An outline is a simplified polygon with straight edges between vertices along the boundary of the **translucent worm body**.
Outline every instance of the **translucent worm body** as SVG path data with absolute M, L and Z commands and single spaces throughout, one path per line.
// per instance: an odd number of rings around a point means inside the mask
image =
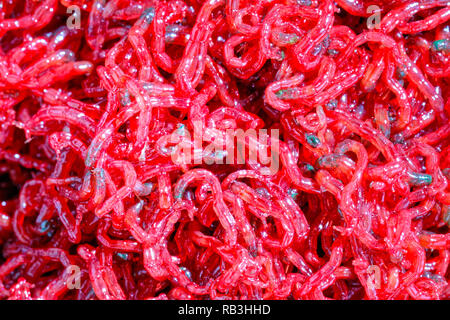
M 45 0 L 1 1 L 0 19 L 0 299 L 122 300 L 181 299 L 327 299 L 348 300 L 387 299 L 450 299 L 450 1 L 440 0 L 322 0 Z

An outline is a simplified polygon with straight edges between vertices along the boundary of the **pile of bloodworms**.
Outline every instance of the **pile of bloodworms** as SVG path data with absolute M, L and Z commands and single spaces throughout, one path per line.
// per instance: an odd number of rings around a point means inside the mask
M 108 0 L 4 0 L 0 6 L 0 299 L 334 299 L 338 300 L 389 299 L 450 299 L 450 90 L 450 2 L 429 0 Z M 243 163 L 220 161 L 237 155 L 210 151 L 210 145 L 223 146 L 230 130 L 280 132 L 256 141 L 249 135 L 243 139 Z M 249 155 L 260 150 L 279 160 L 279 169 L 267 175 L 267 164 Z M 193 146 L 195 162 L 182 157 L 177 143 Z M 187 133 L 195 130 L 203 135 L 200 143 Z

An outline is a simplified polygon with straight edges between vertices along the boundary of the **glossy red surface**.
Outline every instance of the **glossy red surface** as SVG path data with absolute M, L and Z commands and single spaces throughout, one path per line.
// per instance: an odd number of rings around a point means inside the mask
M 450 91 L 450 1 L 272 0 L 182 0 L 164 1 L 129 0 L 6 0 L 0 8 L 0 299 L 450 299 L 450 222 Z M 245 155 L 221 150 L 241 131 L 261 132 L 266 128 L 269 136 L 245 137 L 240 146 Z M 268 163 L 250 156 L 263 152 L 278 165 L 267 175 Z

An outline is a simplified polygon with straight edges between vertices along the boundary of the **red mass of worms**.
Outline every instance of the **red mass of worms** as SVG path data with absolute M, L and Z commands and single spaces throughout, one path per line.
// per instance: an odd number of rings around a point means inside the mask
M 450 299 L 450 91 L 450 1 L 370 0 L 169 0 L 5 0 L 0 8 L 0 299 Z M 277 130 L 280 136 L 255 140 L 247 136 L 243 142 L 244 161 L 236 162 L 238 155 L 210 151 L 210 146 L 223 146 L 230 130 Z M 267 175 L 267 163 L 250 160 L 250 153 L 264 151 L 280 161 L 278 170 Z M 182 157 L 179 144 L 192 146 L 194 162 Z M 201 132 L 200 144 L 187 133 Z M 277 154 L 270 148 L 279 145 Z

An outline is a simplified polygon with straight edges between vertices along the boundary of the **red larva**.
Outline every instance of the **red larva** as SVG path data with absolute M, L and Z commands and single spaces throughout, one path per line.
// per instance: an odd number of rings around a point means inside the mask
M 0 299 L 449 299 L 450 285 L 450 119 L 450 2 L 430 1 L 232 0 L 91 0 L 5 1 L 0 9 L 0 168 L 2 176 L 0 192 Z

